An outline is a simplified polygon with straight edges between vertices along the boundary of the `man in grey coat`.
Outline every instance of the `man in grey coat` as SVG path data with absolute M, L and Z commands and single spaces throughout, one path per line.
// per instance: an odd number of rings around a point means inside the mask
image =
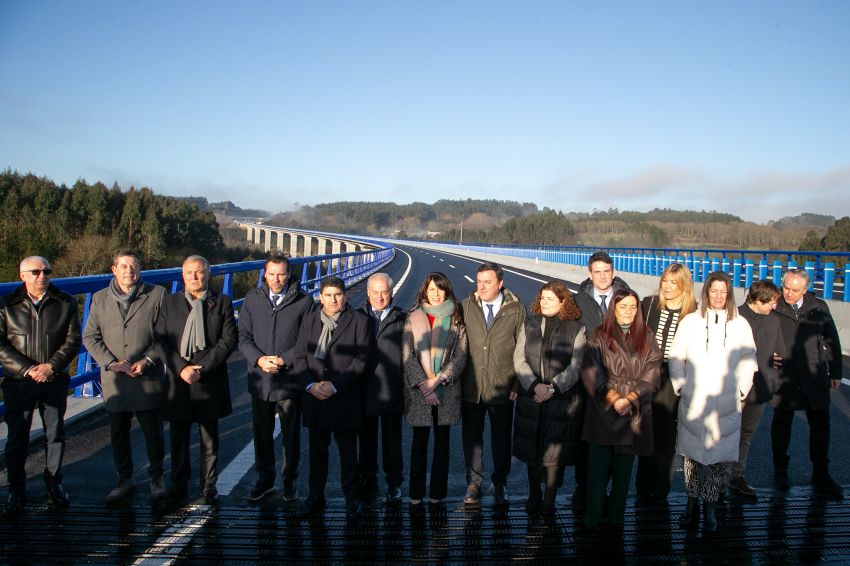
M 105 407 L 110 419 L 110 432 L 114 461 L 118 477 L 117 484 L 106 497 L 106 504 L 116 504 L 131 495 L 135 490 L 130 432 L 134 413 L 144 436 L 148 453 L 151 499 L 155 501 L 164 498 L 166 494 L 162 479 L 164 447 L 161 412 L 161 385 L 164 369 L 156 344 L 154 331 L 165 294 L 164 288 L 143 282 L 139 255 L 130 250 L 118 250 L 113 257 L 112 272 L 114 276 L 107 287 L 94 294 L 83 337 L 84 345 L 101 367 L 101 384 Z

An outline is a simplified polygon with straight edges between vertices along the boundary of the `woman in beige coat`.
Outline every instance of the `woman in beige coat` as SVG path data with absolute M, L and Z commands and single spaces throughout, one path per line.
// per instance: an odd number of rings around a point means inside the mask
M 425 490 L 428 442 L 432 425 L 435 432 L 429 495 L 431 505 L 439 504 L 447 496 L 450 426 L 458 423 L 460 419 L 461 389 L 460 375 L 466 363 L 468 346 L 460 305 L 454 296 L 450 282 L 444 274 L 436 272 L 427 276 L 418 293 L 416 306 L 412 309 L 405 324 L 403 335 L 404 395 L 404 412 L 406 421 L 414 428 L 411 448 L 409 492 L 411 508 L 420 509 Z

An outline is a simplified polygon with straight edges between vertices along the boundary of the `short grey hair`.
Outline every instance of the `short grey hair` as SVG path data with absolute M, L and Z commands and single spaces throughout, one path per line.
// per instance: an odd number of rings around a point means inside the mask
M 367 280 L 367 289 L 373 280 L 376 279 L 383 278 L 387 284 L 390 291 L 392 291 L 394 284 L 393 279 L 387 274 L 383 272 L 379 272 L 371 275 Z
M 35 256 L 29 256 L 20 261 L 19 268 L 19 272 L 23 272 L 25 264 L 31 261 L 39 261 L 46 265 L 48 269 L 51 267 L 49 261 L 45 258 L 41 256 L 33 255 Z
M 785 272 L 782 277 L 782 283 L 784 284 L 787 277 L 791 276 L 798 277 L 804 279 L 805 283 L 805 288 L 808 289 L 811 285 L 811 277 L 809 273 L 804 269 L 798 269 L 790 269 Z
M 182 267 L 189 263 L 194 262 L 199 262 L 204 265 L 206 271 L 210 272 L 210 265 L 207 259 L 200 255 L 190 255 L 183 261 Z

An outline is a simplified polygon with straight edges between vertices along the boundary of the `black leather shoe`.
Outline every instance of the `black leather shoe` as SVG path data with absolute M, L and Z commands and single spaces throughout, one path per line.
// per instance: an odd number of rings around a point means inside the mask
M 739 477 L 735 478 L 731 478 L 729 481 L 728 487 L 733 491 L 742 496 L 752 498 L 757 498 L 757 491 L 753 487 L 749 485 L 744 477 Z
M 26 499 L 25 495 L 14 492 L 11 492 L 4 506 L 4 509 L 2 514 L 4 519 L 10 520 L 19 517 L 24 512 L 26 504 Z
M 505 485 L 500 485 L 495 488 L 494 499 L 495 497 L 495 505 L 498 507 L 504 507 L 509 505 L 510 499 Z
M 469 484 L 466 493 L 464 497 L 464 502 L 465 506 L 471 507 L 475 507 L 480 506 L 480 489 L 478 485 L 474 484 Z
M 844 498 L 844 495 L 842 487 L 836 483 L 828 472 L 815 475 L 812 478 L 812 485 L 815 491 L 819 494 L 827 497 L 831 499 L 840 500 Z
M 324 509 L 326 501 L 323 495 L 318 495 L 310 494 L 305 500 L 299 510 L 299 515 L 309 515 L 320 512 Z
M 356 497 L 351 497 L 346 500 L 346 512 L 347 516 L 352 517 L 358 516 L 361 512 L 363 507 L 361 501 Z
M 218 496 L 217 488 L 213 485 L 204 488 L 202 494 L 205 504 L 209 505 L 213 505 L 217 502 Z
M 257 502 L 263 499 L 268 495 L 272 494 L 275 490 L 274 483 L 257 482 L 248 495 L 248 500 L 252 502 Z
M 715 503 L 711 502 L 707 502 L 704 504 L 703 515 L 703 528 L 705 532 L 713 532 L 717 530 L 718 524 L 715 513 Z
M 282 500 L 287 503 L 289 503 L 299 500 L 299 495 L 298 491 L 293 484 L 285 484 L 282 496 Z
M 694 497 L 688 497 L 687 504 L 685 509 L 678 519 L 678 523 L 679 527 L 688 530 L 693 530 L 697 528 L 699 519 L 698 515 L 699 511 L 699 500 Z
M 50 505 L 57 507 L 68 507 L 70 503 L 70 499 L 62 484 L 58 482 L 46 482 L 46 496 Z
M 387 491 L 385 499 L 385 503 L 389 505 L 397 505 L 401 503 L 402 499 L 402 495 L 400 487 L 396 486 L 392 486 L 387 489 Z

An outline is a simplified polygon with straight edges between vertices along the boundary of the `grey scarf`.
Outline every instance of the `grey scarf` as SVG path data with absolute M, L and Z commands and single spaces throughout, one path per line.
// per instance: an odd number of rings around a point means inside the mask
M 119 309 L 122 319 L 125 318 L 131 304 L 135 299 L 143 284 L 141 277 L 133 288 L 128 293 L 124 293 L 118 285 L 116 277 L 113 277 L 109 285 L 110 293 L 113 299 L 117 301 Z
M 200 298 L 196 298 L 187 291 L 183 292 L 185 297 L 191 306 L 191 310 L 186 320 L 181 339 L 180 350 L 180 355 L 188 361 L 194 353 L 205 349 L 206 345 L 204 331 L 204 302 L 209 296 L 209 292 L 207 289 Z
M 327 354 L 329 343 L 333 333 L 337 327 L 338 320 L 342 311 L 338 312 L 332 316 L 328 316 L 323 309 L 320 313 L 320 316 L 323 326 L 316 348 L 314 355 L 315 358 L 319 360 L 324 360 Z

